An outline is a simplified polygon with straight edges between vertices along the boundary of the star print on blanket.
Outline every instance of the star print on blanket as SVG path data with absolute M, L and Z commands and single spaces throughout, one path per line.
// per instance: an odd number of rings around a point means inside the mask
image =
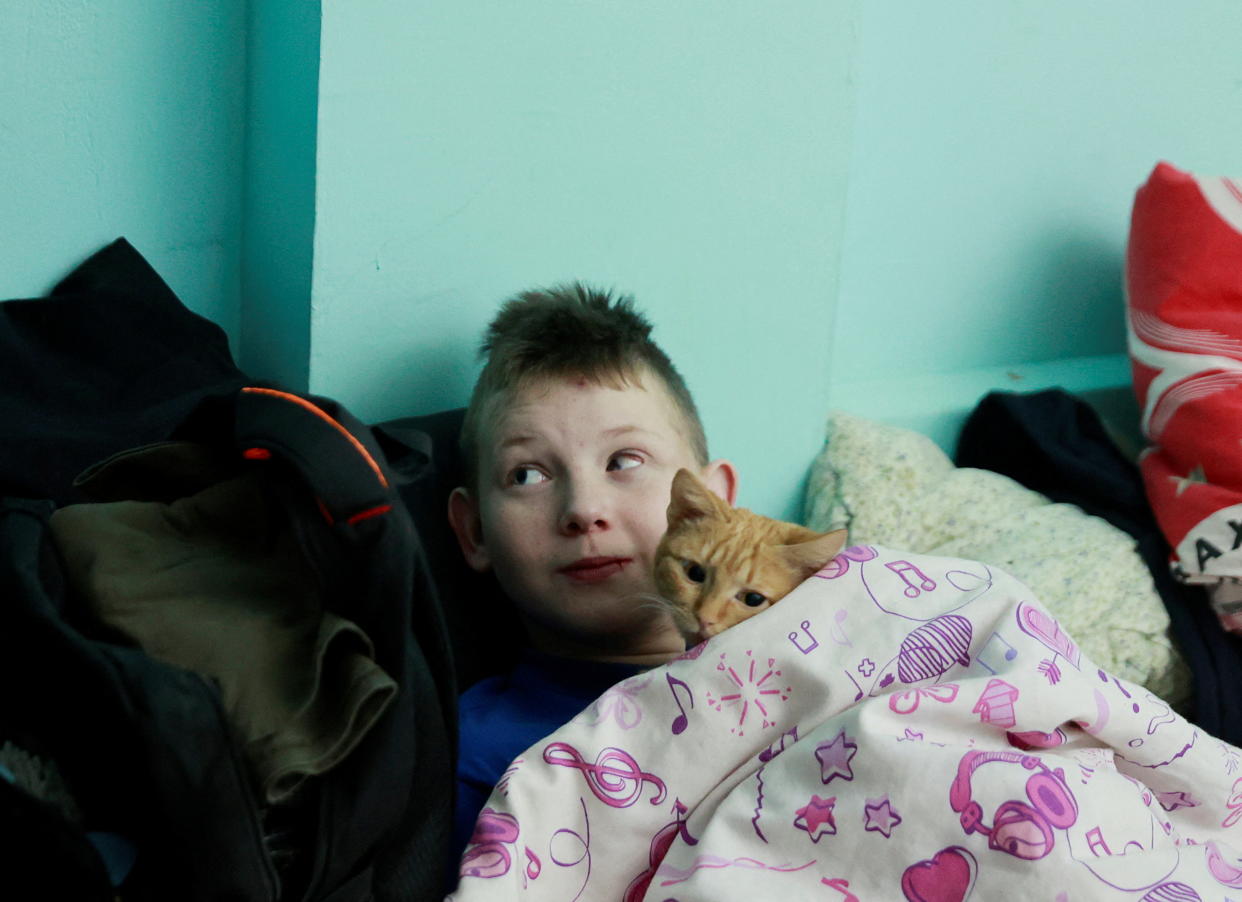
M 1022 583 L 985 563 L 863 546 L 849 549 L 776 605 L 664 666 L 627 680 L 519 758 L 487 803 L 463 860 L 454 900 L 611 900 L 832 899 L 981 900 L 1011 898 L 1084 899 L 1221 899 L 1242 896 L 1242 752 L 1193 727 L 1156 696 L 1095 666 Z M 613 716 L 619 696 L 626 698 L 626 717 Z
M 1179 578 L 1212 586 L 1242 578 L 1242 183 L 1228 178 L 1195 176 L 1161 162 L 1135 197 L 1127 250 L 1126 277 L 1129 346 L 1135 391 L 1142 410 L 1142 427 L 1149 444 L 1140 461 L 1147 494 L 1165 536 L 1175 553 L 1174 569 Z M 1242 629 L 1242 616 L 1232 617 L 1222 598 L 1216 600 L 1226 628 Z

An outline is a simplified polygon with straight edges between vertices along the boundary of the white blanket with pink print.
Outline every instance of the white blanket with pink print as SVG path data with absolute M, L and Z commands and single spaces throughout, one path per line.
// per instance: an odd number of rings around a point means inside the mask
M 1155 696 L 1092 665 L 1022 583 L 983 563 L 858 546 L 848 550 L 773 608 L 697 647 L 676 661 L 618 684 L 566 726 L 531 748 L 512 764 L 482 813 L 463 859 L 455 900 L 813 900 L 1118 899 L 1151 900 L 1242 899 L 1242 752 L 1193 727 Z

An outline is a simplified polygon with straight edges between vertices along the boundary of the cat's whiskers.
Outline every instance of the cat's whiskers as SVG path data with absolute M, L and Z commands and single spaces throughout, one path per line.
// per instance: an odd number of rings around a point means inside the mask
M 636 607 L 641 610 L 650 610 L 671 615 L 675 625 L 686 636 L 697 636 L 699 624 L 693 620 L 693 615 L 682 606 L 658 593 L 639 593 L 632 597 L 640 603 Z

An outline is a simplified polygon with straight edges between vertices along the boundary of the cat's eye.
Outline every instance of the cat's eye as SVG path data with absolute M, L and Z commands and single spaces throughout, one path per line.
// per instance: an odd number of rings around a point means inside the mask
M 760 593 L 752 591 L 741 593 L 741 600 L 749 607 L 757 607 L 763 604 L 767 601 L 767 597 Z
M 700 564 L 690 561 L 686 561 L 683 565 L 687 578 L 696 583 L 701 583 L 705 581 L 706 577 L 706 573 L 704 569 Z

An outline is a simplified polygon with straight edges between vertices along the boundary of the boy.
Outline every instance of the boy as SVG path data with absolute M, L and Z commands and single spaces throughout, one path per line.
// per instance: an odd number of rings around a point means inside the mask
M 651 605 L 653 555 L 665 528 L 672 478 L 680 467 L 690 468 L 731 505 L 736 495 L 736 471 L 727 460 L 710 461 L 698 412 L 681 376 L 649 336 L 652 327 L 627 298 L 617 298 L 576 285 L 525 293 L 505 303 L 488 329 L 481 351 L 488 358 L 468 405 L 461 435 L 468 484 L 452 492 L 448 515 L 468 565 L 479 571 L 491 569 L 519 611 L 531 644 L 512 674 L 482 681 L 461 695 L 459 756 L 453 852 L 463 851 L 480 808 L 508 765 L 522 751 L 569 720 L 616 682 L 682 654 L 685 641 L 668 614 Z

